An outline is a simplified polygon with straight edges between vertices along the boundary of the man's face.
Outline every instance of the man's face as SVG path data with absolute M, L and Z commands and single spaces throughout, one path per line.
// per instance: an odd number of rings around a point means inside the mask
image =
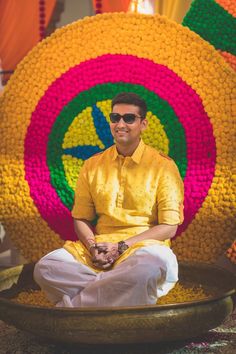
M 128 146 L 138 144 L 140 139 L 141 132 L 146 128 L 147 124 L 147 120 L 145 119 L 141 120 L 140 115 L 139 107 L 131 104 L 115 104 L 112 111 L 114 113 L 118 113 L 121 115 L 128 113 L 132 113 L 136 115 L 135 121 L 131 124 L 125 123 L 122 117 L 119 122 L 115 123 L 110 122 L 110 129 L 116 143 L 120 145 L 126 145 Z

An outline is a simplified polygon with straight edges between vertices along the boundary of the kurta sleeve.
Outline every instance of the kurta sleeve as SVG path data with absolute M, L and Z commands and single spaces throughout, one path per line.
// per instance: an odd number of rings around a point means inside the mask
M 76 219 L 85 219 L 90 221 L 94 219 L 96 215 L 93 200 L 90 191 L 89 183 L 87 166 L 86 161 L 81 169 L 78 179 L 75 192 L 74 203 L 72 210 L 72 217 Z
M 184 193 L 183 182 L 179 173 L 178 169 L 173 160 L 168 159 L 164 165 L 162 173 L 159 180 L 157 195 L 158 222 L 160 224 L 164 224 L 175 225 L 183 223 L 183 205 Z

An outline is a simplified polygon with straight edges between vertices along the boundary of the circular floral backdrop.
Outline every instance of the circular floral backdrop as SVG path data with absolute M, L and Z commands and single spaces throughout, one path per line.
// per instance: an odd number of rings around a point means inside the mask
M 84 160 L 112 145 L 113 141 L 109 128 L 109 116 L 111 99 L 119 92 L 128 91 L 136 92 L 147 101 L 149 126 L 143 135 L 144 142 L 172 157 L 178 166 L 185 185 L 185 222 L 179 227 L 177 236 L 173 242 L 173 247 L 180 260 L 214 261 L 226 248 L 233 239 L 236 205 L 235 196 L 236 167 L 233 159 L 235 147 L 235 126 L 233 120 L 233 91 L 235 87 L 235 73 L 214 48 L 192 31 L 163 17 L 137 14 L 114 13 L 94 16 L 73 23 L 60 29 L 37 45 L 21 62 L 8 83 L 0 100 L 1 128 L 1 150 L 0 181 L 3 186 L 0 197 L 1 220 L 12 240 L 28 260 L 36 261 L 45 253 L 62 245 L 65 239 L 77 240 L 70 211 L 73 203 L 74 191 L 77 177 Z

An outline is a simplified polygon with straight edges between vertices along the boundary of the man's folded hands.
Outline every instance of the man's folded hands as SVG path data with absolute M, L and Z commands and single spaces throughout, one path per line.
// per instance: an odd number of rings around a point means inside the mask
M 103 243 L 97 243 L 96 246 L 91 249 L 92 262 L 97 268 L 104 269 L 109 269 L 113 264 L 119 256 L 118 247 L 118 243 L 113 243 L 105 242 Z

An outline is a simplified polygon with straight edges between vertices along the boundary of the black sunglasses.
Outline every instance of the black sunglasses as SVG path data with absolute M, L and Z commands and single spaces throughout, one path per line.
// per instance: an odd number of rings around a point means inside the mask
M 125 123 L 129 124 L 133 124 L 137 117 L 138 118 L 143 118 L 133 113 L 126 113 L 123 115 L 122 115 L 118 113 L 110 113 L 109 115 L 112 123 L 118 123 L 120 121 L 121 117 Z

